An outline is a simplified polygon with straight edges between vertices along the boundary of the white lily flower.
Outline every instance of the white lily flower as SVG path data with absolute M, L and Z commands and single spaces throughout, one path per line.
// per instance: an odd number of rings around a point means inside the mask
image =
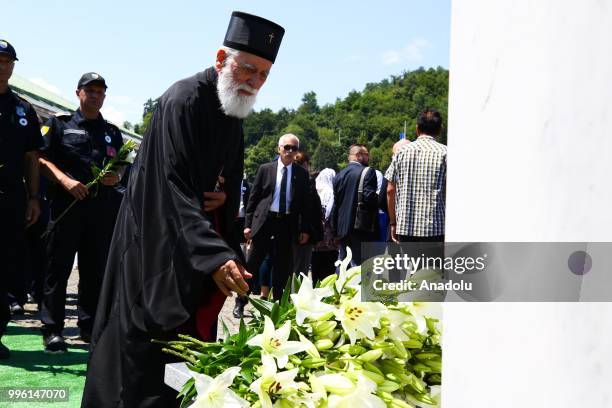
M 359 374 L 357 384 L 353 387 L 352 391 L 343 395 L 331 394 L 328 399 L 328 408 L 353 408 L 357 407 L 364 408 L 386 408 L 387 406 L 383 400 L 374 394 L 376 392 L 377 386 L 375 382 L 363 375 Z
M 389 327 L 389 332 L 388 337 L 394 340 L 405 341 L 410 340 L 410 337 L 402 327 L 402 325 L 408 321 L 415 321 L 413 316 L 398 310 L 391 309 L 387 309 L 384 315 L 390 322 Z
M 345 395 L 349 394 L 355 390 L 356 384 L 349 378 L 341 373 L 333 373 L 331 374 L 324 374 L 320 376 L 311 377 L 310 382 L 316 392 L 321 393 L 321 386 L 327 391 L 333 394 L 341 395 Z
M 241 408 L 250 406 L 248 402 L 237 395 L 229 388 L 232 384 L 234 379 L 240 371 L 240 367 L 230 367 L 221 374 L 214 378 L 203 374 L 194 374 L 195 383 L 195 387 L 197 391 L 197 398 L 191 407 L 198 408 L 222 408 L 226 407 L 233 408 Z
M 318 288 L 313 288 L 313 281 L 307 276 L 303 274 L 303 279 L 301 285 L 297 294 L 290 294 L 293 303 L 296 309 L 296 321 L 298 325 L 303 325 L 303 323 L 306 318 L 317 320 L 336 308 L 332 305 L 324 303 L 321 300 L 326 297 L 333 295 L 333 291 L 330 287 Z
M 356 296 L 351 299 L 344 300 L 336 311 L 336 319 L 341 322 L 343 328 L 349 337 L 351 344 L 355 344 L 356 340 L 362 338 L 374 339 L 375 335 L 373 328 L 380 328 L 380 317 L 386 308 L 381 302 L 362 302 L 357 299 L 361 298 L 359 290 Z
M 294 379 L 298 373 L 298 368 L 286 371 L 277 372 L 276 364 L 271 356 L 267 355 L 262 355 L 262 373 L 261 377 L 251 384 L 250 389 L 257 394 L 262 408 L 273 408 L 271 397 L 274 396 L 278 398 L 287 397 L 294 394 L 297 394 L 300 389 L 304 389 L 305 385 L 300 383 L 296 383 Z
M 361 281 L 361 267 L 359 266 L 351 268 L 347 270 L 348 267 L 352 258 L 352 254 L 351 249 L 347 246 L 347 256 L 344 260 L 336 262 L 336 266 L 340 262 L 339 273 L 338 278 L 335 283 L 337 291 L 342 294 L 343 289 L 350 288 L 359 288 Z
M 247 342 L 248 345 L 261 347 L 264 353 L 273 356 L 277 361 L 279 368 L 284 368 L 288 361 L 288 356 L 294 354 L 307 350 L 309 346 L 298 341 L 287 341 L 291 330 L 291 321 L 287 321 L 276 331 L 272 320 L 267 316 L 265 316 L 264 330 L 262 334 L 258 334 Z
M 298 392 L 298 393 L 279 398 L 274 404 L 274 408 L 295 408 L 299 407 L 312 408 L 316 408 L 321 397 L 317 395 L 305 392 Z
M 417 325 L 417 332 L 420 334 L 426 334 L 428 329 L 427 328 L 425 317 L 430 317 L 435 318 L 441 321 L 442 309 L 441 303 L 435 302 L 410 302 L 405 304 L 414 318 Z

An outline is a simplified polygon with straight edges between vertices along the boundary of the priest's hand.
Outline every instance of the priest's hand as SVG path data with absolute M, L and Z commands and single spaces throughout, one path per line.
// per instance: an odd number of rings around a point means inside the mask
M 204 192 L 204 211 L 207 212 L 212 211 L 220 207 L 224 204 L 226 200 L 226 196 L 225 192 Z
M 242 266 L 231 260 L 221 266 L 214 272 L 212 276 L 215 282 L 223 293 L 227 296 L 231 296 L 231 290 L 242 296 L 248 292 L 249 287 L 245 280 L 250 278 L 253 276 L 245 270 Z
M 303 232 L 299 234 L 299 243 L 300 245 L 304 245 L 304 244 L 308 243 L 309 238 L 309 234 Z

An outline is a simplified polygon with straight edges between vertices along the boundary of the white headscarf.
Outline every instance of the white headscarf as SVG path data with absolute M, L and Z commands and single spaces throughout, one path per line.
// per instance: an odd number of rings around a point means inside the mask
M 315 181 L 317 192 L 320 198 L 322 206 L 325 210 L 325 219 L 327 220 L 331 213 L 334 204 L 333 181 L 336 174 L 334 170 L 330 168 L 327 168 L 322 170 L 316 178 Z
M 381 171 L 377 170 L 375 170 L 376 175 L 377 179 L 377 194 L 379 194 L 382 186 L 383 179 L 383 175 Z

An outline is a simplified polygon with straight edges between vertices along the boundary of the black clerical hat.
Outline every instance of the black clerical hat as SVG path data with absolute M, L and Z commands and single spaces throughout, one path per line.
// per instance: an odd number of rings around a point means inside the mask
M 228 47 L 238 50 L 248 52 L 266 59 L 274 63 L 285 29 L 279 25 L 263 18 L 242 12 L 235 11 L 232 14 L 223 44 Z
M 0 53 L 7 54 L 14 60 L 17 61 L 18 59 L 14 47 L 7 41 L 0 39 Z

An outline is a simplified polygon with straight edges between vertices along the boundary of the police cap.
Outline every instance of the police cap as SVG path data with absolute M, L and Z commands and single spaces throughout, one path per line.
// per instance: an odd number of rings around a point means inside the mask
M 18 60 L 15 49 L 14 48 L 8 41 L 0 39 L 0 54 L 8 54 L 12 59 L 16 61 Z
M 107 86 L 105 80 L 102 76 L 94 72 L 91 72 L 83 74 L 78 83 L 77 89 L 79 89 L 87 85 L 92 83 L 96 83 L 101 84 L 106 90 Z

